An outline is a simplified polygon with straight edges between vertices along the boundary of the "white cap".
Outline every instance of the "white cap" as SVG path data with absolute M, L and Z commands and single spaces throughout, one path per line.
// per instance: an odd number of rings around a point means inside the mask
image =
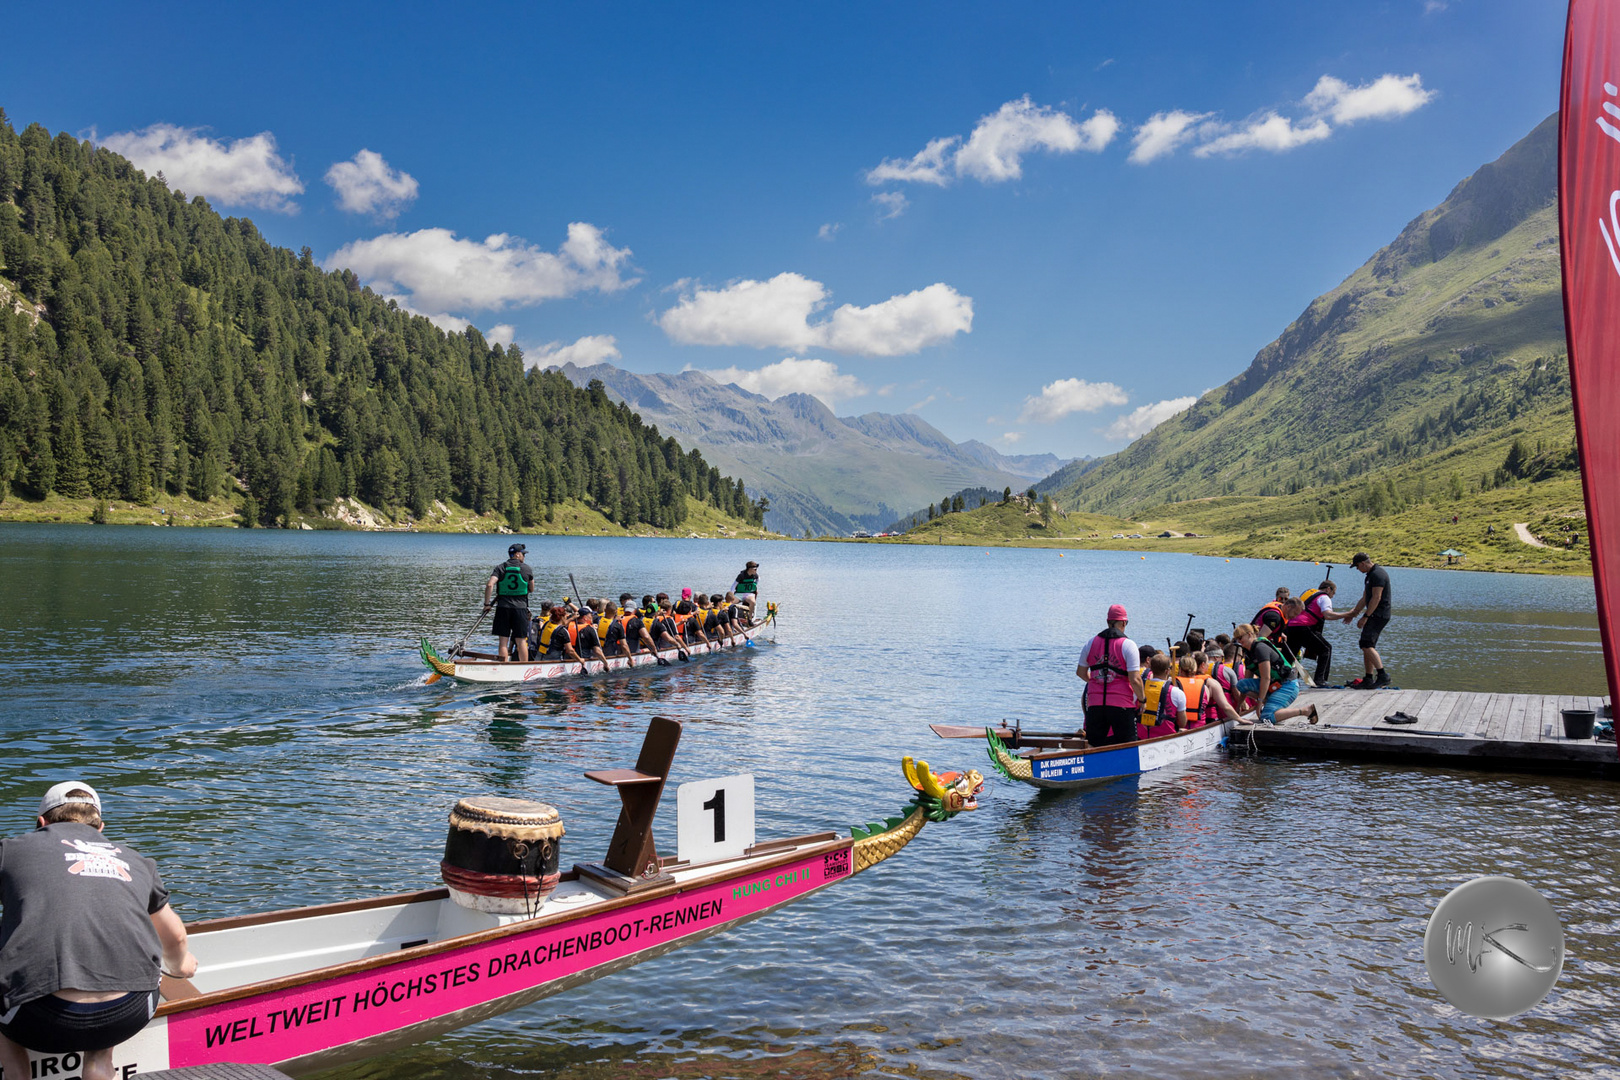
M 38 813 L 43 816 L 55 808 L 70 803 L 87 803 L 93 805 L 99 814 L 102 808 L 99 797 L 90 785 L 76 780 L 59 783 L 50 787 L 41 800 Z M 88 796 L 69 796 L 69 792 L 81 790 L 87 792 Z

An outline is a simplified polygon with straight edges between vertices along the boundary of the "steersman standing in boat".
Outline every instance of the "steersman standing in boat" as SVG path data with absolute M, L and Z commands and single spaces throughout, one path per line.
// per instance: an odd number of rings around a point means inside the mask
M 526 545 L 514 542 L 509 548 L 508 559 L 495 567 L 484 587 L 484 613 L 488 614 L 493 606 L 495 613 L 492 634 L 498 638 L 498 658 L 504 663 L 509 657 L 509 641 L 514 641 L 518 662 L 526 662 L 529 658 L 530 617 L 528 599 L 533 590 L 534 575 L 524 560 Z

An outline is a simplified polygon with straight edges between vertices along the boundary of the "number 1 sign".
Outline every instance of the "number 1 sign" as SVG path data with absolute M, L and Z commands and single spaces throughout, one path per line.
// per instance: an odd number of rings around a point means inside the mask
M 754 777 L 746 774 L 681 784 L 677 791 L 677 840 L 679 861 L 695 863 L 738 857 L 755 843 L 754 794 Z

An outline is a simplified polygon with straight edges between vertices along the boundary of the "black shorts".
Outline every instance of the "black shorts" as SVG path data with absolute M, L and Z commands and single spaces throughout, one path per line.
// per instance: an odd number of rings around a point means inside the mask
M 498 638 L 508 638 L 513 637 L 528 638 L 530 626 L 530 611 L 525 607 L 497 607 L 495 611 L 492 634 Z
M 152 1017 L 159 1000 L 158 991 L 132 992 L 107 1002 L 90 1003 L 72 1002 L 49 994 L 20 1006 L 6 1021 L 0 1021 L 0 1033 L 25 1048 L 36 1052 L 57 1054 L 108 1049 L 126 1041 L 143 1029 Z
M 1368 617 L 1367 621 L 1361 632 L 1358 647 L 1363 649 L 1376 648 L 1382 631 L 1389 621 L 1389 616 L 1383 617 Z

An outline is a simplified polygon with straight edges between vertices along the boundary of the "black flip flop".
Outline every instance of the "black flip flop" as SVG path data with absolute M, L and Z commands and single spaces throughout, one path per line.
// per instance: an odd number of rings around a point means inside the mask
M 1407 714 L 1402 711 L 1397 712 L 1384 718 L 1384 722 L 1394 725 L 1409 725 L 1418 723 L 1418 719 Z

